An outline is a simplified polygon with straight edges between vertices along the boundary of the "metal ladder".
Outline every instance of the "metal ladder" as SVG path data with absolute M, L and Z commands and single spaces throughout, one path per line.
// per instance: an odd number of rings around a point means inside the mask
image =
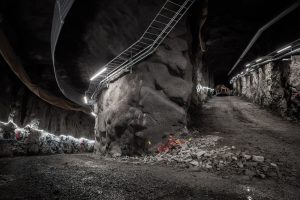
M 99 71 L 103 71 L 104 72 L 96 77 L 92 78 L 88 89 L 86 92 L 86 96 L 92 100 L 96 99 L 95 98 L 103 88 L 107 86 L 110 81 L 114 80 L 120 76 L 124 73 L 131 71 L 133 66 L 140 61 L 149 55 L 153 53 L 175 26 L 184 15 L 194 2 L 196 0 L 167 0 L 157 14 L 141 37 L 133 44 L 101 68 Z

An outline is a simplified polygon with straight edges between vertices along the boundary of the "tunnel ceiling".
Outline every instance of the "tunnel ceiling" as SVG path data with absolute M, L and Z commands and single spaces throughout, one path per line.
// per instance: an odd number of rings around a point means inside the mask
M 138 39 L 164 2 L 160 0 L 143 1 L 139 0 L 106 0 L 100 1 L 93 0 L 89 1 L 75 1 L 73 6 L 66 20 L 58 43 L 56 55 L 58 69 L 65 71 L 72 86 L 82 93 L 87 89 L 90 77 L 100 67 Z M 293 0 L 280 1 L 264 0 L 237 0 L 225 1 L 209 0 L 208 7 L 208 17 L 203 29 L 203 38 L 207 45 L 207 50 L 203 56 L 204 65 L 214 73 L 215 83 L 227 83 L 228 79 L 226 75 L 255 33 L 259 28 L 291 4 Z M 55 0 L 32 0 L 28 1 L 16 0 L 1 0 L 0 5 L 2 20 L 2 26 L 17 54 L 21 59 L 27 72 L 34 82 L 51 91 L 61 97 L 54 77 L 50 52 L 50 37 L 52 16 Z M 263 35 L 246 56 L 245 62 L 266 54 L 287 43 L 300 37 L 300 26 L 296 19 L 300 18 L 298 9 L 267 31 Z M 192 26 L 197 27 L 198 20 L 191 18 L 187 18 Z M 199 1 L 190 12 L 200 12 Z

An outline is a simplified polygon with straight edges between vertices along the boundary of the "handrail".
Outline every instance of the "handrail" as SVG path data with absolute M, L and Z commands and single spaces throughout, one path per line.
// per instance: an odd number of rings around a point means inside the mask
M 230 83 L 241 77 L 245 76 L 249 73 L 256 69 L 258 67 L 266 64 L 283 58 L 300 52 L 300 39 L 298 39 L 286 45 L 280 50 L 278 50 L 278 49 L 264 56 L 259 59 L 260 60 L 259 63 L 257 59 L 256 59 L 250 62 L 249 61 L 249 65 L 245 70 L 231 78 Z M 285 48 L 288 47 L 290 48 Z
M 263 32 L 275 23 L 297 8 L 300 6 L 300 1 L 298 1 L 296 2 L 282 12 L 277 16 L 270 21 L 258 30 L 245 49 L 234 65 L 230 70 L 227 75 L 229 76 L 236 67 L 244 57 L 256 41 Z
M 114 80 L 124 73 L 132 69 L 133 65 L 134 65 L 149 55 L 153 53 L 175 26 L 188 10 L 195 0 L 185 0 L 178 2 L 167 0 L 159 11 L 146 30 L 138 40 L 101 68 L 92 78 L 88 89 L 86 92 L 86 96 L 91 99 L 94 100 L 99 93 L 109 82 Z M 102 70 L 103 74 L 99 74 Z

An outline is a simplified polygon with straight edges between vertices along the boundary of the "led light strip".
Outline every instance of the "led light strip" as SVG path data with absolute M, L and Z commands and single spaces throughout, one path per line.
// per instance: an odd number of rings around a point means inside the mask
M 274 51 L 267 55 L 267 56 L 256 59 L 256 60 L 246 64 L 245 66 L 246 68 L 245 72 L 242 71 L 240 74 L 238 74 L 231 79 L 230 81 L 231 85 L 236 79 L 241 77 L 254 70 L 254 67 L 266 64 L 273 61 L 280 59 L 283 57 L 291 55 L 300 51 L 300 48 L 296 48 L 300 46 L 300 39 L 298 39 L 293 42 L 278 50 Z M 283 52 L 285 52 L 290 49 L 291 49 L 290 52 L 286 53 L 282 55 Z M 251 64 L 254 63 L 256 64 Z M 286 61 L 285 59 L 284 61 Z

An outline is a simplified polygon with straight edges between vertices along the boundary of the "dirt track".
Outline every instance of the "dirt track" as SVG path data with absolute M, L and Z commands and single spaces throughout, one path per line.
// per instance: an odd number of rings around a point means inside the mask
M 299 126 L 292 124 L 236 97 L 215 97 L 205 104 L 197 120 L 198 128 L 201 134 L 219 135 L 223 138 L 220 145 L 233 145 L 244 151 L 248 151 L 252 154 L 262 155 L 267 159 L 275 160 L 279 166 L 285 180 L 263 179 L 244 180 L 240 176 L 222 177 L 203 171 L 195 171 L 162 165 L 154 165 L 135 163 L 126 163 L 115 161 L 109 161 L 96 155 L 84 154 L 5 158 L 0 159 L 0 199 L 135 199 L 239 199 L 299 199 L 299 165 L 300 141 Z
M 203 106 L 203 110 L 199 116 L 199 129 L 204 133 L 209 133 L 216 134 L 223 137 L 223 144 L 228 145 L 234 145 L 243 151 L 249 151 L 250 154 L 258 155 L 262 155 L 271 160 L 282 165 L 282 168 L 287 170 L 287 173 L 292 172 L 295 176 L 291 177 L 291 181 L 295 181 L 295 177 L 300 178 L 300 125 L 298 124 L 287 121 L 264 110 L 253 104 L 240 99 L 239 97 L 215 97 Z

